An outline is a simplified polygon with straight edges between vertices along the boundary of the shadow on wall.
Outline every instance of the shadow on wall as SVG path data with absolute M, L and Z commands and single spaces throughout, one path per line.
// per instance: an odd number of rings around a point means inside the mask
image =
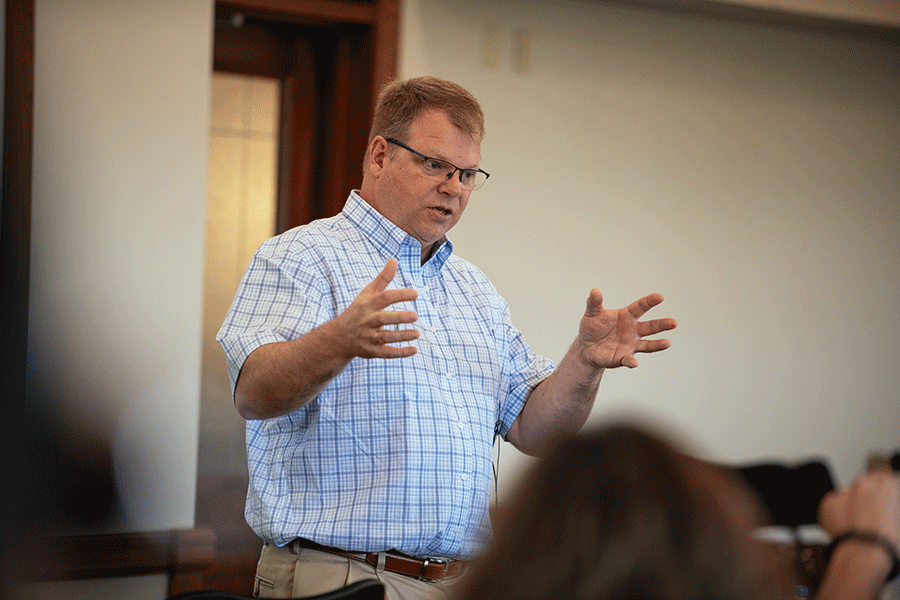
M 102 421 L 86 409 L 90 405 L 71 398 L 52 398 L 41 385 L 30 380 L 21 398 L 5 398 L 7 409 L 0 424 L 0 435 L 7 450 L 3 454 L 7 462 L 5 502 L 0 530 L 2 537 L 2 571 L 0 575 L 0 588 L 4 597 L 10 597 L 10 589 L 18 583 L 28 559 L 24 557 L 30 541 L 42 536 L 107 532 L 123 521 L 117 494 L 110 440 Z

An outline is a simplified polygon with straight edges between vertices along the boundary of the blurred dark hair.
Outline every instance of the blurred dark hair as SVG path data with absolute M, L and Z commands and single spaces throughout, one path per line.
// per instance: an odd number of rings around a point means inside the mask
M 593 600 L 633 598 L 648 600 L 735 600 L 793 598 L 792 589 L 773 552 L 767 552 L 749 535 L 762 516 L 732 473 L 683 453 L 661 436 L 627 425 L 610 427 L 564 441 L 532 471 L 504 516 L 495 538 L 464 586 L 463 600 Z

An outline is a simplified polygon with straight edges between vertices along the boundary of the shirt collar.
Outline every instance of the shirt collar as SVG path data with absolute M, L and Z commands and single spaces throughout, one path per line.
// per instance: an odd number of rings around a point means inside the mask
M 386 260 L 391 257 L 397 258 L 399 263 L 407 267 L 414 266 L 420 269 L 421 255 L 421 244 L 370 205 L 353 190 L 342 210 L 343 215 L 360 230 L 363 235 L 376 247 Z M 436 269 L 440 269 L 452 253 L 452 244 L 446 236 L 439 242 L 439 246 L 426 264 L 433 263 Z

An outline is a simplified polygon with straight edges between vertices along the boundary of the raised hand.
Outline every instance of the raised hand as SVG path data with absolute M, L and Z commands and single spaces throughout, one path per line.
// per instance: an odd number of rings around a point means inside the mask
M 399 328 L 399 325 L 413 323 L 419 318 L 415 311 L 388 310 L 388 307 L 400 302 L 411 301 L 418 297 L 418 293 L 412 289 L 386 289 L 397 273 L 397 259 L 390 258 L 380 273 L 361 291 L 350 305 L 334 321 L 343 352 L 349 357 L 378 358 L 399 358 L 413 355 L 418 350 L 413 346 L 394 346 L 390 344 L 410 341 L 419 337 L 419 331 L 413 328 Z
M 409 341 L 419 337 L 419 331 L 413 328 L 399 329 L 399 325 L 416 322 L 417 312 L 387 310 L 392 305 L 417 298 L 417 291 L 410 289 L 387 290 L 397 271 L 397 261 L 391 258 L 380 273 L 366 286 L 340 315 L 294 340 L 264 344 L 252 352 L 245 361 L 235 387 L 235 403 L 239 413 L 246 419 L 264 419 L 286 414 L 312 401 L 355 357 L 374 358 L 399 358 L 415 354 L 417 350 L 414 346 L 397 347 L 389 344 Z
M 587 363 L 597 368 L 612 368 L 622 366 L 633 368 L 639 366 L 634 353 L 647 353 L 661 351 L 672 345 L 668 339 L 656 339 L 648 340 L 643 338 L 676 328 L 676 319 L 668 318 L 644 321 L 638 320 L 649 310 L 663 301 L 663 295 L 656 293 L 643 297 L 620 309 L 604 309 L 602 293 L 594 288 L 588 297 L 586 310 L 579 327 L 579 339 L 581 346 L 581 356 Z

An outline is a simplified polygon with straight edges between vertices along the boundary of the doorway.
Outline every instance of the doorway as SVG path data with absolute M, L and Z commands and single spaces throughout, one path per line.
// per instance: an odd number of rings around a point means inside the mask
M 231 389 L 223 352 L 215 338 L 244 270 L 256 248 L 275 233 L 278 132 L 278 99 L 281 84 L 277 79 L 226 73 L 214 73 L 212 79 L 209 141 L 202 358 L 196 525 L 212 528 L 216 532 L 218 564 L 229 562 L 229 577 L 235 581 L 217 581 L 215 587 L 252 584 L 252 572 L 246 558 L 259 551 L 259 541 L 243 519 L 243 504 L 248 476 L 244 438 L 244 421 L 230 403 Z
M 251 255 L 262 241 L 286 229 L 339 213 L 350 190 L 359 187 L 372 110 L 377 90 L 395 75 L 399 0 L 358 2 L 293 2 L 289 11 L 276 0 L 216 3 L 207 210 L 207 240 L 204 303 L 203 362 L 195 526 L 211 528 L 217 536 L 215 565 L 205 576 L 204 587 L 250 594 L 261 542 L 244 521 L 244 503 L 248 482 L 243 421 L 234 409 L 224 356 L 214 337 Z

